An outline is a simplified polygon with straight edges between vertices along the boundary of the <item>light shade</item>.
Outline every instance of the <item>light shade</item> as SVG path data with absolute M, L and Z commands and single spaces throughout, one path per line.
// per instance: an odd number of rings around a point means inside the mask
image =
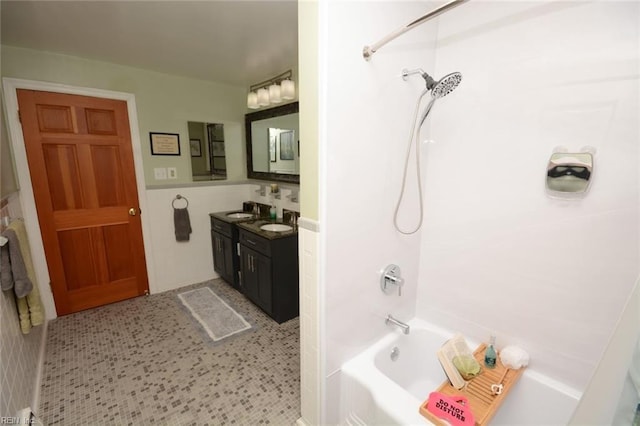
M 255 109 L 259 108 L 258 101 L 258 95 L 254 92 L 249 92 L 247 99 L 247 107 L 250 109 Z
M 294 99 L 295 97 L 295 83 L 292 81 L 288 79 L 281 81 L 281 95 L 282 99 L 289 100 Z
M 281 102 L 282 101 L 281 96 L 281 89 L 280 85 L 274 83 L 274 84 L 270 85 L 269 88 L 269 96 L 271 103 L 272 103 L 276 104 Z
M 258 105 L 261 106 L 267 106 L 270 104 L 269 93 L 267 89 L 265 88 L 260 88 L 257 93 L 258 99 Z

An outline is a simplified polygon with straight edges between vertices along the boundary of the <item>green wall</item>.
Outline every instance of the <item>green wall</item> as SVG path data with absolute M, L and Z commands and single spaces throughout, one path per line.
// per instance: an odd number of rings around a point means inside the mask
M 8 133 L 6 128 L 4 112 L 4 105 L 0 103 L 0 198 L 3 198 L 17 191 L 17 182 L 15 178 L 15 171 L 8 137 Z
M 319 221 L 319 129 L 318 116 L 319 112 L 318 99 L 319 84 L 318 77 L 319 66 L 318 55 L 318 1 L 300 1 L 298 6 L 299 78 L 300 141 L 304 141 L 300 162 L 300 194 L 301 216 L 310 219 Z
M 132 93 L 135 95 L 144 167 L 145 183 L 149 186 L 191 182 L 191 165 L 187 121 L 224 123 L 228 174 L 228 180 L 236 181 L 246 179 L 246 158 L 244 138 L 244 115 L 246 111 L 246 88 L 169 75 L 151 71 L 76 57 L 3 45 L 1 49 L 1 76 L 6 77 L 61 83 L 69 85 Z M 180 133 L 181 156 L 153 156 L 150 152 L 149 132 Z M 157 167 L 176 167 L 178 178 L 174 180 L 155 180 L 153 169 Z M 2 134 L 2 189 L 4 194 L 5 145 L 7 138 Z

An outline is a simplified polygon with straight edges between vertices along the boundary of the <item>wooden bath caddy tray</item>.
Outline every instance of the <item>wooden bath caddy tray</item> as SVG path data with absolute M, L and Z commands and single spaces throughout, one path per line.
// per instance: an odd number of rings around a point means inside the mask
M 501 362 L 498 356 L 496 360 L 496 367 L 493 369 L 484 368 L 484 355 L 487 344 L 481 344 L 474 352 L 474 356 L 481 366 L 482 370 L 481 374 L 467 382 L 466 386 L 458 390 L 453 387 L 447 379 L 436 391 L 448 396 L 465 396 L 468 400 L 468 404 L 474 416 L 476 426 L 482 426 L 487 425 L 496 412 L 503 401 L 522 374 L 525 368 L 524 367 L 516 370 L 506 368 Z M 421 414 L 435 424 L 440 426 L 447 425 L 444 421 L 436 417 L 427 410 L 428 400 L 426 400 L 421 405 L 419 410 Z M 498 384 L 504 375 L 502 382 L 503 388 L 501 395 L 493 395 L 491 388 L 491 384 Z

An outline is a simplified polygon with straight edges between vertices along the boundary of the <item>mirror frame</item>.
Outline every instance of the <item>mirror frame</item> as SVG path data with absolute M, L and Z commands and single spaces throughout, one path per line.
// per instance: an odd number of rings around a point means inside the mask
M 254 171 L 252 158 L 252 133 L 251 126 L 252 122 L 299 112 L 299 104 L 297 101 L 289 104 L 250 113 L 245 115 L 247 166 L 247 174 L 248 178 L 264 180 L 268 180 L 286 182 L 299 184 L 300 180 L 300 175 L 265 172 Z

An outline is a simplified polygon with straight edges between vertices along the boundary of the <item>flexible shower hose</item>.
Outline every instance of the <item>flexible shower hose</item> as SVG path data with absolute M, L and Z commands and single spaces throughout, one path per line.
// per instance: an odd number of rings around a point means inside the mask
M 416 104 L 412 122 L 404 168 L 401 190 L 395 210 L 394 215 L 394 225 L 397 231 L 405 235 L 410 235 L 416 233 L 421 227 L 423 219 L 423 198 L 421 180 L 420 142 L 420 130 L 430 111 L 436 98 L 432 98 L 426 108 L 420 123 L 416 128 L 417 117 L 420 105 L 423 98 L 430 90 L 426 88 L 419 97 Z M 419 221 L 415 229 L 411 231 L 403 231 L 398 224 L 398 214 L 404 195 L 406 187 L 406 182 L 408 167 L 411 151 L 411 146 L 414 141 L 415 138 L 415 145 L 416 167 L 419 202 Z

